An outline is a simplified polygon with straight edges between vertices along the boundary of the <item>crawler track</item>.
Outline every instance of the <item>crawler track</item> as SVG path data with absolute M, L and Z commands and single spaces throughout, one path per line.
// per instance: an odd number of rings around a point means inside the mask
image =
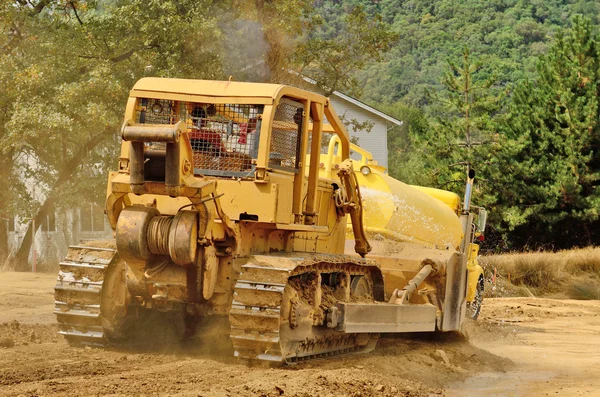
M 243 265 L 241 276 L 235 286 L 233 306 L 230 313 L 231 337 L 236 357 L 266 361 L 292 363 L 298 361 L 347 353 L 369 352 L 375 348 L 379 334 L 346 334 L 317 324 L 324 321 L 323 310 L 326 302 L 325 293 L 319 290 L 316 308 L 308 305 L 303 301 L 302 292 L 293 287 L 289 280 L 299 280 L 305 275 L 314 275 L 316 281 L 305 287 L 321 288 L 321 278 L 333 273 L 343 271 L 352 277 L 361 277 L 366 275 L 366 269 L 360 265 L 321 263 L 308 266 L 299 266 L 295 270 L 250 264 Z
M 67 257 L 60 264 L 60 269 L 55 288 L 55 311 L 59 327 L 59 334 L 64 335 L 70 343 L 79 344 L 92 344 L 97 345 L 104 344 L 107 340 L 102 324 L 102 316 L 101 309 L 103 286 L 109 266 L 116 258 L 116 248 L 107 247 L 105 242 L 90 242 L 84 246 L 70 246 Z
M 370 276 L 368 267 L 354 263 L 306 262 L 305 258 L 287 258 L 286 269 L 249 263 L 243 265 L 240 278 L 235 285 L 232 308 L 229 314 L 230 334 L 235 356 L 245 359 L 282 363 L 288 363 L 340 354 L 372 351 L 376 344 L 379 334 L 346 334 L 326 326 L 326 311 L 339 299 L 363 299 L 374 300 L 372 296 L 356 296 L 350 285 L 351 279 Z M 126 288 L 124 276 L 119 273 L 121 263 L 115 248 L 105 242 L 70 247 L 66 259 L 60 263 L 60 270 L 55 289 L 55 312 L 59 326 L 59 332 L 73 345 L 106 345 L 119 339 L 125 311 L 120 312 L 120 307 L 125 308 L 125 300 L 120 298 L 119 287 Z M 342 274 L 346 281 L 342 288 L 328 285 L 331 276 Z M 345 298 L 339 294 L 345 290 Z

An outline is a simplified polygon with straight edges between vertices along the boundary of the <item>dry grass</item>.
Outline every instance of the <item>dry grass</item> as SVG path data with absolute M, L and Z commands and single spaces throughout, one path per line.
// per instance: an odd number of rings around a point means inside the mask
M 565 268 L 571 273 L 576 274 L 591 273 L 600 276 L 600 248 L 593 249 L 589 248 L 578 250 L 566 251 L 564 255 L 564 260 Z
M 598 279 L 579 278 L 577 279 L 573 279 L 568 286 L 567 292 L 570 298 L 574 299 L 585 300 L 600 300 L 600 283 Z
M 530 289 L 523 285 L 517 285 L 510 283 L 507 279 L 499 276 L 494 284 L 491 278 L 487 278 L 485 287 L 484 292 L 484 298 L 509 297 L 534 297 L 534 296 Z
M 551 295 L 576 299 L 600 299 L 600 248 L 586 248 L 550 253 L 524 253 L 488 256 L 480 258 L 480 262 L 484 267 L 488 276 L 496 271 L 496 290 L 500 284 L 505 295 L 496 294 L 491 296 L 547 296 Z
M 512 282 L 517 285 L 523 285 L 535 288 L 545 288 L 549 290 L 554 290 L 560 285 L 562 277 L 560 268 L 557 264 L 547 260 L 543 255 L 539 255 L 516 257 L 513 268 Z

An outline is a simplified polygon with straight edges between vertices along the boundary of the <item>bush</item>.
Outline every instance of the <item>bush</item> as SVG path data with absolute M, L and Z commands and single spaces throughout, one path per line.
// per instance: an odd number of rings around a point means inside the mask
M 573 299 L 584 300 L 600 300 L 600 282 L 596 279 L 573 279 L 569 285 L 568 292 L 569 296 Z
M 548 261 L 544 254 L 532 254 L 518 257 L 515 261 L 514 266 L 514 272 L 512 276 L 513 283 L 520 284 L 549 291 L 555 290 L 561 283 L 561 277 L 559 269 L 555 261 Z
M 565 267 L 572 274 L 592 273 L 600 276 L 600 248 L 589 248 L 580 250 L 564 251 Z

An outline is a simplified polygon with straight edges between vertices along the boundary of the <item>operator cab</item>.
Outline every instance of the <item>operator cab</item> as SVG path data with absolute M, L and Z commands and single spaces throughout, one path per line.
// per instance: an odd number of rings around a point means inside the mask
M 235 177 L 248 177 L 253 175 L 258 152 L 264 105 L 242 104 L 204 103 L 147 98 L 139 98 L 137 102 L 135 123 L 140 124 L 175 124 L 180 121 L 185 122 L 193 154 L 195 175 Z M 298 152 L 300 145 L 303 104 L 284 97 L 277 106 L 272 124 L 272 137 L 270 145 L 269 166 L 276 169 L 297 172 L 298 166 Z M 156 164 L 147 164 L 146 169 L 164 169 L 164 163 L 160 164 L 159 155 L 152 151 L 164 151 L 164 143 L 146 143 L 146 149 L 149 153 L 145 160 Z M 147 180 L 160 180 L 161 176 L 150 173 Z

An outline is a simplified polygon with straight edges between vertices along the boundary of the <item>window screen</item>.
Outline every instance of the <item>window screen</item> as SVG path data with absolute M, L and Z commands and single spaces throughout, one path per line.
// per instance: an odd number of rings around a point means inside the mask
M 298 169 L 298 165 L 300 161 L 299 153 L 301 132 L 303 116 L 303 104 L 283 98 L 280 102 L 276 109 L 272 126 L 271 142 L 269 160 L 269 165 L 276 168 Z
M 257 156 L 260 127 L 260 116 L 263 112 L 263 105 L 201 103 L 151 99 L 139 99 L 136 114 L 136 123 L 161 124 L 174 124 L 183 120 L 186 124 L 194 156 L 195 174 L 224 175 L 232 175 L 247 174 L 253 170 L 253 159 Z M 164 150 L 164 144 L 149 144 L 148 148 L 153 149 Z

